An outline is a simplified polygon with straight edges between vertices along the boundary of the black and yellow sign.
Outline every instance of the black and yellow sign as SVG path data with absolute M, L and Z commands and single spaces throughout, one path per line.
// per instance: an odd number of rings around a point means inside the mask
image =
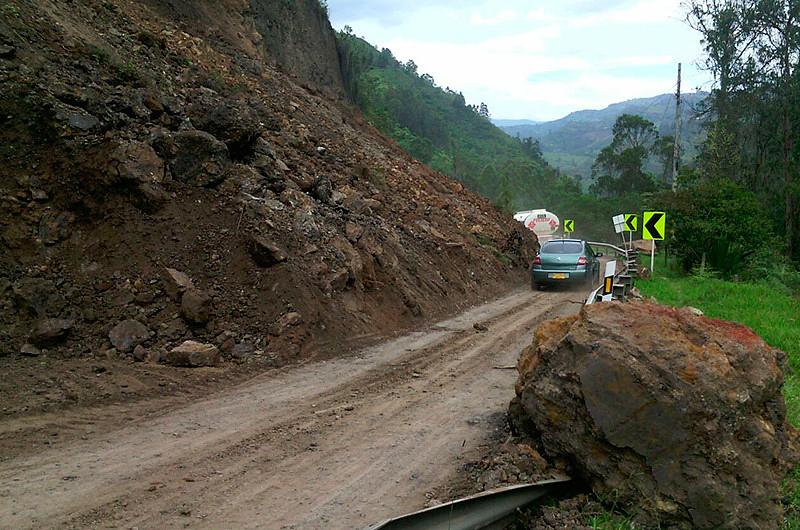
M 569 219 L 565 219 L 564 224 L 564 232 L 566 233 L 570 233 L 574 232 L 574 220 Z
M 602 295 L 606 296 L 612 294 L 614 277 L 613 276 L 609 276 L 604 278 L 603 290 Z
M 624 231 L 631 232 L 637 232 L 638 216 L 635 214 L 625 214 L 625 226 Z
M 642 231 L 643 239 L 648 240 L 664 240 L 665 236 L 666 216 L 665 212 L 660 212 L 652 211 L 643 213 L 643 227 Z

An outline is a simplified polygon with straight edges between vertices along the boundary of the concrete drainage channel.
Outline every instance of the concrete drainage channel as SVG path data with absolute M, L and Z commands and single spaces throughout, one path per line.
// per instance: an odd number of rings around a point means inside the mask
M 540 502 L 562 490 L 570 481 L 569 476 L 556 479 L 529 484 L 516 485 L 485 492 L 371 525 L 364 530 L 500 530 L 513 521 L 518 509 Z

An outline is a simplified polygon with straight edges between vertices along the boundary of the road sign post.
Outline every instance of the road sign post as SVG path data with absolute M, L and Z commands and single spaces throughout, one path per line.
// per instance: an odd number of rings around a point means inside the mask
M 643 239 L 651 241 L 651 274 L 654 272 L 655 240 L 665 240 L 666 224 L 666 216 L 665 212 L 653 211 L 646 211 L 643 215 L 643 224 L 642 231 Z

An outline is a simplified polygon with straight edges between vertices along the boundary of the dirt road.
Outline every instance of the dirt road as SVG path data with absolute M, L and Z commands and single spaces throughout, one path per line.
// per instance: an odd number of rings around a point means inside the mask
M 160 414 L 143 416 L 135 407 L 89 418 L 85 412 L 64 413 L 63 424 L 93 432 L 52 449 L 20 455 L 0 463 L 0 525 L 4 528 L 61 527 L 174 528 L 256 528 L 351 529 L 424 506 L 426 493 L 456 474 L 459 454 L 485 439 L 489 419 L 503 412 L 512 395 L 516 372 L 492 367 L 514 364 L 519 351 L 530 342 L 532 328 L 543 319 L 576 311 L 583 293 L 518 291 L 453 318 L 376 346 L 350 358 L 307 365 L 259 377 L 223 392 L 177 406 L 171 401 Z M 477 321 L 486 325 L 485 332 L 472 328 Z

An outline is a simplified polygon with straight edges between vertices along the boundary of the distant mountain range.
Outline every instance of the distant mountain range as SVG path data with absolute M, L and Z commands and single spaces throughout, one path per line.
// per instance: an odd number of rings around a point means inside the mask
M 491 119 L 492 123 L 498 127 L 510 127 L 514 126 L 535 125 L 540 124 L 545 122 L 525 119 Z
M 619 115 L 626 114 L 637 114 L 653 122 L 662 135 L 673 135 L 676 97 L 672 94 L 663 94 L 654 97 L 634 99 L 612 104 L 601 110 L 583 110 L 574 112 L 558 120 L 537 123 L 529 120 L 494 120 L 495 124 L 511 136 L 530 137 L 539 140 L 545 159 L 563 172 L 587 179 L 591 178 L 591 166 L 599 151 L 612 142 L 612 126 Z M 682 96 L 682 113 L 681 142 L 684 161 L 695 154 L 697 142 L 702 134 L 701 120 L 697 115 L 698 105 L 709 95 L 705 92 L 687 93 Z

